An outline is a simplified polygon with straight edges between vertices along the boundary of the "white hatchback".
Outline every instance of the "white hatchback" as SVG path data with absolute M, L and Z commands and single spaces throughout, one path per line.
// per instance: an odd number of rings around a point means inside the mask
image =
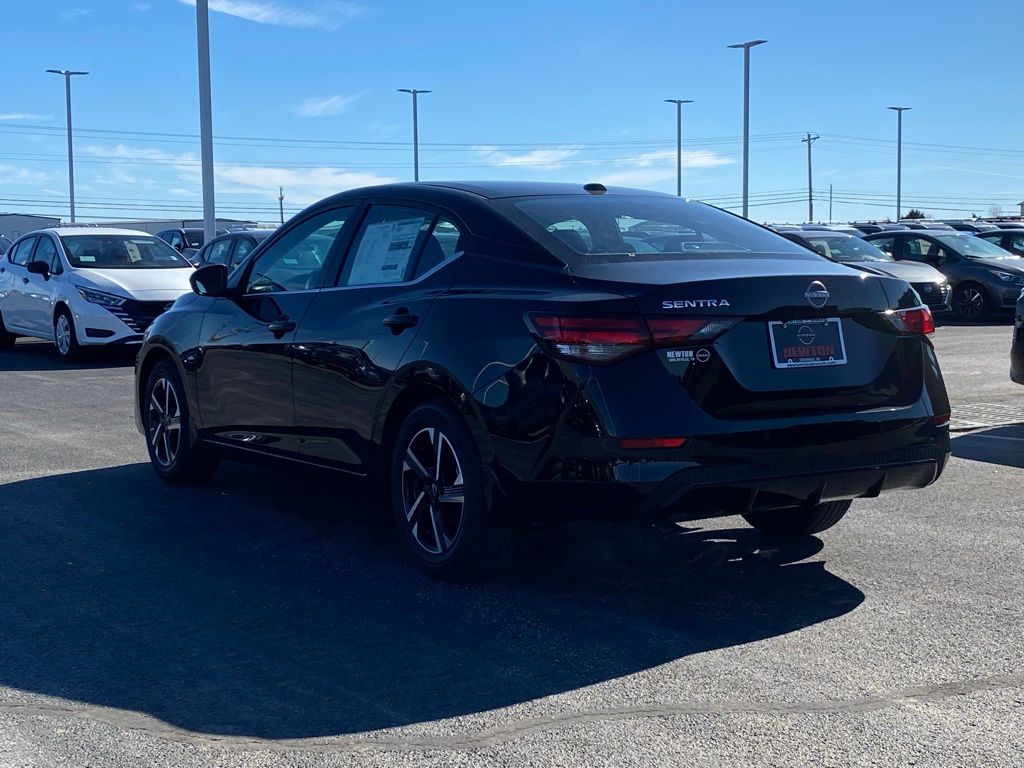
M 140 231 L 86 227 L 58 227 L 29 233 L 14 243 L 0 259 L 0 348 L 12 346 L 18 335 L 54 341 L 60 358 L 72 361 L 85 346 L 140 344 L 147 327 L 180 296 L 190 291 L 189 277 L 194 270 L 190 263 L 163 240 Z

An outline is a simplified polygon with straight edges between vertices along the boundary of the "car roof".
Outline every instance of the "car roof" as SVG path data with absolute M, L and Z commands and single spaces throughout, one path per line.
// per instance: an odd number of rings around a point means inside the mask
M 379 195 L 407 196 L 411 198 L 425 197 L 424 193 L 451 193 L 453 197 L 464 197 L 468 194 L 478 198 L 493 199 L 513 197 L 588 194 L 584 184 L 528 181 L 432 181 L 428 182 L 409 182 L 366 187 L 345 191 L 331 198 L 369 197 Z M 670 194 L 640 189 L 599 185 L 603 191 L 598 194 L 655 196 L 660 197 L 675 197 Z
M 1024 227 L 1019 227 L 1015 228 L 998 228 L 977 233 L 975 234 L 978 236 L 987 236 L 1007 234 L 1014 235 L 1024 234 Z
M 156 236 L 140 230 L 117 228 L 93 227 L 77 227 L 53 227 L 35 231 L 38 232 L 43 231 L 50 232 L 62 237 L 73 236 L 104 235 L 121 235 L 136 236 L 140 235 L 154 237 Z
M 826 236 L 830 237 L 849 238 L 851 239 L 855 236 L 846 232 L 828 229 L 805 229 L 801 229 L 801 233 L 808 237 L 821 237 Z

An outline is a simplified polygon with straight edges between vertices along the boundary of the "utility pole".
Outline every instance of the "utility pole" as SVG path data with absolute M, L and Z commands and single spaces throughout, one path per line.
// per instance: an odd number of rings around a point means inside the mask
M 209 25 L 208 0 L 196 0 L 200 125 L 204 242 L 211 242 L 216 236 L 216 224 L 214 184 L 211 88 L 209 39 Z
M 66 70 L 48 69 L 47 72 L 61 75 L 65 78 L 66 104 L 67 145 L 69 184 L 69 204 L 70 222 L 74 224 L 76 220 L 75 205 L 74 178 L 73 143 L 71 93 L 71 76 L 85 75 L 89 72 Z
M 830 182 L 829 189 L 829 222 L 834 221 L 833 216 L 833 210 L 832 206 L 833 200 L 833 186 Z
M 897 178 L 896 201 L 896 222 L 901 221 L 901 180 L 902 158 L 902 116 L 903 112 L 911 109 L 910 107 L 890 106 L 889 109 L 897 112 L 898 117 L 897 140 Z
M 284 218 L 283 201 L 284 203 L 283 187 L 279 187 L 279 195 L 280 217 L 280 224 L 283 225 L 284 223 Z
M 1020 208 L 1020 215 L 1023 219 L 1024 217 L 1024 201 L 1022 201 L 1018 203 L 1018 204 Z
M 664 99 L 668 103 L 674 103 L 676 107 L 677 170 L 677 196 L 681 197 L 682 187 L 681 183 L 682 173 L 682 143 L 681 120 L 681 106 L 684 104 L 693 103 L 693 100 L 673 99 Z
M 813 223 L 814 219 L 813 210 L 813 194 L 812 171 L 812 145 L 814 141 L 820 138 L 820 136 L 813 136 L 808 132 L 805 139 L 800 141 L 807 143 L 807 158 L 808 180 L 808 223 Z
M 749 74 L 750 49 L 768 41 L 762 40 L 755 40 L 727 46 L 729 48 L 742 48 L 744 52 L 744 83 L 743 106 L 743 175 L 742 214 L 744 218 L 748 218 L 749 180 Z
M 418 89 L 408 89 L 402 88 L 397 91 L 412 94 L 413 122 L 413 143 L 414 165 L 414 181 L 419 181 L 419 167 L 418 126 L 418 95 L 430 93 L 433 91 Z

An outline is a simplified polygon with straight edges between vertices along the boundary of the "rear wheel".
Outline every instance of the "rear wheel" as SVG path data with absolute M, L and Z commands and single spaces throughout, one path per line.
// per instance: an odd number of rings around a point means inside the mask
M 953 307 L 957 314 L 963 319 L 974 322 L 986 319 L 990 311 L 990 302 L 984 288 L 974 283 L 966 283 L 957 287 L 953 297 Z
M 154 367 L 148 378 L 142 407 L 148 450 L 154 471 L 162 479 L 173 484 L 198 484 L 209 480 L 215 472 L 218 462 L 194 437 L 190 428 L 188 405 L 180 377 L 176 368 L 170 360 L 163 360 Z
M 390 471 L 391 501 L 395 521 L 407 550 L 419 566 L 429 574 L 439 578 L 464 581 L 483 578 L 500 568 L 508 558 L 516 533 L 514 529 L 495 525 L 485 471 L 469 429 L 457 411 L 445 401 L 434 400 L 417 407 L 409 414 L 398 433 L 393 446 Z
M 744 519 L 753 527 L 767 534 L 781 536 L 805 536 L 821 532 L 830 528 L 845 516 L 853 503 L 849 500 L 822 503 L 815 506 L 772 511 L 754 512 L 743 515 Z
M 81 348 L 78 342 L 74 322 L 70 312 L 67 307 L 61 306 L 54 315 L 54 341 L 57 353 L 62 361 L 71 362 L 78 360 L 81 356 Z
M 0 315 L 0 349 L 9 349 L 13 347 L 16 341 L 17 336 L 7 331 L 3 321 L 2 315 Z

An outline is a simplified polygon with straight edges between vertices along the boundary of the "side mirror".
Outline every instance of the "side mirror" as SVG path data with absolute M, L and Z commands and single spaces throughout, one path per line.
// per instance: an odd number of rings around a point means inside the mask
M 190 276 L 189 280 L 193 291 L 200 296 L 217 297 L 223 297 L 228 295 L 228 270 L 224 264 L 209 264 L 196 269 Z
M 26 268 L 29 273 L 43 276 L 45 279 L 49 279 L 50 275 L 49 265 L 45 262 L 37 260 L 34 260 L 27 263 Z

